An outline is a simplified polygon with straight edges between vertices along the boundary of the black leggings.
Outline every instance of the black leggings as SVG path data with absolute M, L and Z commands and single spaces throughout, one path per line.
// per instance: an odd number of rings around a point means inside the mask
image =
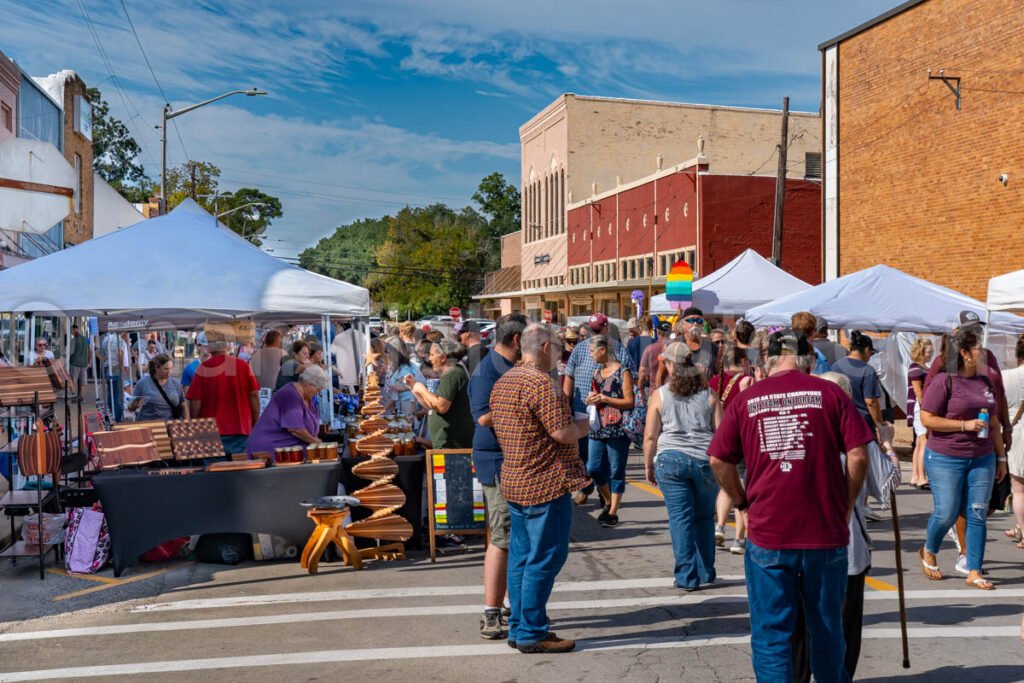
M 846 594 L 842 607 L 842 618 L 846 648 L 844 664 L 849 676 L 853 680 L 861 649 L 865 579 L 870 567 L 862 573 L 848 576 Z M 797 613 L 797 623 L 792 641 L 794 683 L 808 683 L 811 679 L 808 635 L 802 607 Z

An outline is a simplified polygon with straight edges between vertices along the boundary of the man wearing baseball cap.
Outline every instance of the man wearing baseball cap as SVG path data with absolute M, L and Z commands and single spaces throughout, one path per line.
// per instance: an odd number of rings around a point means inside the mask
M 638 387 L 649 387 L 652 391 L 661 385 L 654 386 L 655 378 L 657 377 L 660 358 L 668 343 L 672 328 L 671 322 L 667 319 L 660 319 L 653 325 L 657 331 L 657 336 L 642 353 L 638 369 Z M 663 375 L 663 379 L 667 381 L 667 373 Z
M 740 510 L 748 510 L 748 544 L 744 559 L 750 609 L 753 668 L 758 681 L 785 681 L 793 679 L 791 645 L 801 601 L 811 637 L 810 658 L 814 679 L 823 682 L 850 681 L 844 666 L 846 648 L 841 613 L 847 582 L 848 519 L 866 476 L 868 453 L 866 446 L 874 437 L 848 396 L 836 384 L 807 374 L 800 367 L 810 367 L 811 345 L 803 335 L 788 328 L 772 334 L 768 342 L 767 378 L 751 386 L 730 402 L 708 452 L 716 478 Z M 746 465 L 746 489 L 741 485 L 737 466 L 743 460 Z
M 458 341 L 468 348 L 467 354 L 463 360 L 465 366 L 469 375 L 472 376 L 482 358 L 488 354 L 488 348 L 481 341 L 481 325 L 473 320 L 463 322 L 457 328 L 455 332 Z
M 598 367 L 591 357 L 589 344 L 579 343 L 573 350 L 566 365 L 563 383 L 563 392 L 570 400 L 574 414 L 580 416 L 587 413 L 586 399 L 591 390 L 593 378 Z M 625 370 L 635 373 L 635 369 L 625 347 L 615 339 L 609 337 L 609 351 L 622 365 Z M 587 326 L 592 334 L 608 336 L 610 324 L 606 315 L 597 311 L 588 319 Z M 585 464 L 589 451 L 589 438 L 585 437 L 579 440 L 580 456 Z M 594 489 L 591 484 L 590 491 L 576 492 L 573 497 L 574 502 L 581 504 L 585 503 L 588 495 Z

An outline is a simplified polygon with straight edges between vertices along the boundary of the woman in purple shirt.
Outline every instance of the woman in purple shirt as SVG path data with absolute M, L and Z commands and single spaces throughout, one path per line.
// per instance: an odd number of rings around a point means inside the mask
M 247 451 L 251 457 L 254 452 L 273 452 L 275 448 L 280 448 L 319 443 L 319 413 L 312 400 L 327 386 L 328 379 L 324 369 L 314 365 L 306 368 L 295 382 L 290 382 L 277 391 L 255 425 L 249 437 Z
M 975 331 L 961 329 L 948 344 L 946 371 L 939 373 L 926 389 L 920 412 L 922 423 L 930 432 L 925 452 L 925 471 L 933 494 L 934 510 L 928 521 L 925 546 L 919 551 L 925 575 L 934 581 L 943 578 L 937 566 L 936 556 L 943 537 L 955 522 L 960 510 L 966 509 L 968 586 L 990 591 L 995 587 L 981 576 L 986 537 L 986 520 L 994 477 L 999 480 L 1006 476 L 1007 467 L 994 389 L 984 372 L 979 374 L 977 369 L 984 368 L 985 354 Z M 979 418 L 983 410 L 988 411 L 989 423 Z

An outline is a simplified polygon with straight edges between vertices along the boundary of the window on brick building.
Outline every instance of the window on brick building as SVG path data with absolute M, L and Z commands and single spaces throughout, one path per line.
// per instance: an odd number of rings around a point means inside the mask
M 8 104 L 0 104 L 0 119 L 7 131 L 12 133 L 14 132 L 13 115 L 13 110 Z
M 74 213 L 81 216 L 82 210 L 83 169 L 82 166 L 82 158 L 77 152 L 74 156 L 74 168 L 76 175 L 76 180 L 74 190 L 73 199 Z
M 809 178 L 820 179 L 822 176 L 822 156 L 820 152 L 805 152 L 805 178 Z

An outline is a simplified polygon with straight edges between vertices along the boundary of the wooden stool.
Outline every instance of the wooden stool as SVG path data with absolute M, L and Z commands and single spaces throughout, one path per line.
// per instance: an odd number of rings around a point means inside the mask
M 316 526 L 309 539 L 301 555 L 301 567 L 308 570 L 312 574 L 317 573 L 319 561 L 329 545 L 333 543 L 337 548 L 346 564 L 350 565 L 357 569 L 362 569 L 362 557 L 353 540 L 345 531 L 342 525 L 348 510 L 335 508 L 323 509 L 314 508 L 307 511 L 307 516 L 315 522 Z
M 301 567 L 313 574 L 317 573 L 319 561 L 329 545 L 333 543 L 337 548 L 345 563 L 360 570 L 364 559 L 378 559 L 389 560 L 406 559 L 403 543 L 392 543 L 372 548 L 358 550 L 353 539 L 342 525 L 347 513 L 347 509 L 326 508 L 324 509 L 314 508 L 307 511 L 307 516 L 317 524 L 301 554 Z

